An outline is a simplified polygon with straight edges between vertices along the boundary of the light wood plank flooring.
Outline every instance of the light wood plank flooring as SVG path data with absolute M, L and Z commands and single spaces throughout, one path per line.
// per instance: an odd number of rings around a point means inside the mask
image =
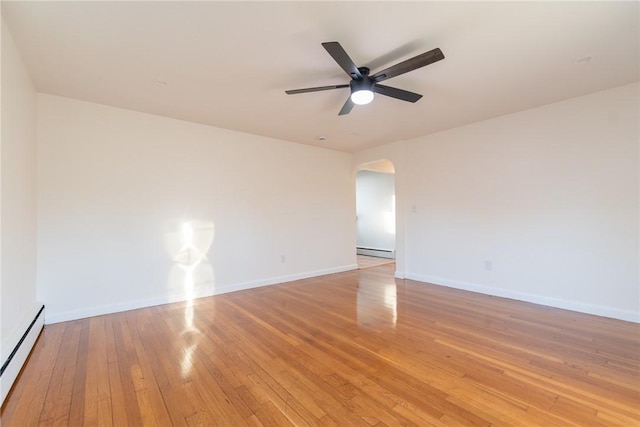
M 635 324 L 393 278 L 393 264 L 212 297 L 47 326 L 2 411 L 1 426 L 69 425 L 73 426 L 184 425 L 260 426 L 315 425 L 344 426 L 463 426 L 634 426 L 640 424 L 640 328 Z
M 395 259 L 391 259 L 362 255 L 357 255 L 357 260 L 358 268 L 362 269 L 365 268 L 374 267 L 388 264 L 395 263 Z

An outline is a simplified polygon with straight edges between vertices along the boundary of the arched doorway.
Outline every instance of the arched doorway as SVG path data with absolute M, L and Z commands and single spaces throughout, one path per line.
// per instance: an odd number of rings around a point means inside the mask
M 396 250 L 396 228 L 395 213 L 396 209 L 395 190 L 395 168 L 389 160 L 381 160 L 363 164 L 358 167 L 356 173 L 356 250 L 359 268 L 362 268 L 394 262 Z

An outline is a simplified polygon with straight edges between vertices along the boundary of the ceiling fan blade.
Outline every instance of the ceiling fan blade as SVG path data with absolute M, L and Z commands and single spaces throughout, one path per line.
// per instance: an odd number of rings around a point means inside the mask
M 339 113 L 339 115 L 345 115 L 349 113 L 353 108 L 355 104 L 352 102 L 350 97 L 349 97 L 343 106 Z
M 381 85 L 376 83 L 373 88 L 374 92 L 387 96 L 391 97 L 405 101 L 414 103 L 420 99 L 422 95 L 412 92 L 392 87 Z
M 333 58 L 345 71 L 351 78 L 361 79 L 362 75 L 358 68 L 351 59 L 342 47 L 338 42 L 325 42 L 321 44 Z
M 346 88 L 350 86 L 349 84 L 343 84 L 339 85 L 335 85 L 318 87 L 299 89 L 293 90 L 286 90 L 285 93 L 290 95 L 292 94 L 296 94 L 312 92 L 328 90 L 344 88 Z
M 441 49 L 437 48 L 399 63 L 381 71 L 376 73 L 370 77 L 373 81 L 378 82 L 400 75 L 425 66 L 443 59 L 445 59 Z

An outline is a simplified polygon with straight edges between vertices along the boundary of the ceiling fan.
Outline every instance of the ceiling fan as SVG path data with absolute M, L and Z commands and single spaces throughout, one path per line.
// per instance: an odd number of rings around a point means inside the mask
M 321 44 L 338 64 L 351 78 L 350 84 L 345 84 L 290 90 L 284 91 L 287 95 L 345 88 L 350 87 L 351 93 L 338 115 L 344 115 L 349 113 L 355 105 L 364 105 L 372 101 L 375 93 L 414 103 L 420 99 L 422 95 L 401 89 L 382 85 L 379 82 L 414 70 L 444 59 L 443 53 L 437 48 L 396 64 L 370 76 L 370 69 L 366 67 L 357 67 L 342 47 L 338 42 L 326 42 Z

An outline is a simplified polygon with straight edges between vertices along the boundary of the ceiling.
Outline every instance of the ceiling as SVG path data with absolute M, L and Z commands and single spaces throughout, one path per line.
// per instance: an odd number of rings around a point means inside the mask
M 286 2 L 88 2 L 20 2 L 2 1 L 2 12 L 38 91 L 285 140 L 349 152 L 353 152 L 394 141 L 407 139 L 638 81 L 639 79 L 640 2 Z M 347 83 L 350 79 L 321 46 L 322 42 L 338 40 L 356 64 L 376 71 L 439 46 L 446 59 L 384 82 L 425 96 L 414 104 L 378 95 L 370 105 L 356 107 L 349 115 L 337 116 L 350 91 L 343 89 L 286 96 L 284 90 Z

